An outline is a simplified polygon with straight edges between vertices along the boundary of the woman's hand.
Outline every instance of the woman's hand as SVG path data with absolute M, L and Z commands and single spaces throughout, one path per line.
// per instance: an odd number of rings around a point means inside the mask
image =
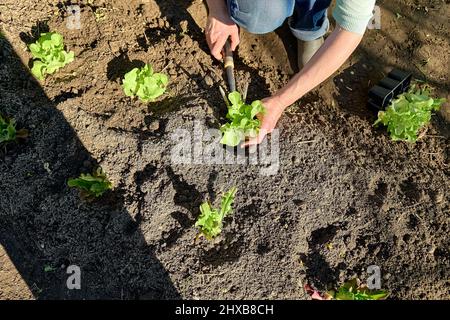
M 249 140 L 241 144 L 241 149 L 252 145 L 256 145 L 262 142 L 267 134 L 271 133 L 275 129 L 276 125 L 284 110 L 285 109 L 282 105 L 277 97 L 273 96 L 262 100 L 262 102 L 266 110 L 265 114 L 260 114 L 256 116 L 261 120 L 261 125 L 259 133 L 257 137 L 249 139 Z
M 206 39 L 212 55 L 218 60 L 222 60 L 222 50 L 228 38 L 231 38 L 231 49 L 234 51 L 238 45 L 240 40 L 239 35 L 239 27 L 231 20 L 225 2 L 226 1 L 208 0 L 209 14 L 205 31 Z

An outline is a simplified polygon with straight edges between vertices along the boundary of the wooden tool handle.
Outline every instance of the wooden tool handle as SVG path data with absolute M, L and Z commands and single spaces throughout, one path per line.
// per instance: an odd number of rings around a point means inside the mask
M 236 91 L 236 83 L 234 75 L 234 64 L 233 53 L 231 49 L 231 44 L 229 40 L 227 40 L 225 44 L 225 50 L 224 66 L 226 71 L 229 88 L 230 92 Z

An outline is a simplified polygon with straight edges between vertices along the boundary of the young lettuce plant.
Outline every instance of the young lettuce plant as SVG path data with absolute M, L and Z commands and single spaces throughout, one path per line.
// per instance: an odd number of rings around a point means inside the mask
M 412 86 L 408 92 L 402 94 L 387 107 L 386 111 L 379 111 L 377 120 L 374 124 L 374 126 L 381 124 L 385 125 L 393 141 L 407 141 L 412 143 L 418 140 L 421 130 L 425 128 L 429 123 L 431 119 L 431 112 L 439 110 L 445 99 L 434 99 L 430 97 L 430 89 L 427 85 L 422 88 L 417 86 Z
M 232 212 L 232 206 L 237 190 L 234 186 L 227 192 L 222 196 L 221 205 L 219 210 L 212 208 L 208 202 L 203 203 L 200 207 L 201 213 L 195 225 L 195 226 L 199 228 L 199 233 L 198 237 L 203 236 L 207 239 L 211 240 L 220 234 L 222 230 L 223 224 L 223 219 Z
M 222 138 L 220 142 L 223 144 L 233 147 L 237 146 L 239 143 L 247 138 L 251 138 L 256 137 L 259 133 L 261 122 L 259 119 L 255 119 L 256 115 L 260 113 L 264 113 L 265 109 L 261 101 L 257 100 L 248 105 L 243 100 L 241 94 L 235 91 L 229 94 L 228 97 L 230 104 L 228 107 L 227 119 L 231 121 L 223 125 L 220 130 L 223 134 Z
M 153 101 L 160 96 L 165 93 L 166 87 L 169 81 L 168 76 L 164 74 L 158 73 L 154 73 L 153 69 L 151 65 L 146 64 L 143 68 L 134 68 L 124 76 L 123 84 L 123 88 L 126 96 L 133 97 L 137 96 L 145 103 Z
M 74 51 L 66 52 L 64 49 L 63 37 L 60 33 L 53 32 L 42 33 L 37 41 L 29 46 L 31 52 L 34 59 L 31 71 L 34 76 L 39 80 L 43 80 L 47 74 L 52 74 L 74 60 Z
M 94 197 L 97 198 L 103 195 L 108 190 L 112 189 L 112 183 L 108 179 L 106 175 L 100 167 L 91 174 L 81 174 L 79 178 L 71 179 L 68 180 L 68 187 L 74 187 L 80 190 L 82 198 L 90 199 Z
M 386 299 L 389 295 L 388 291 L 382 290 L 373 290 L 369 289 L 366 285 L 361 285 L 361 282 L 356 278 L 346 282 L 340 287 L 336 290 L 332 290 L 322 293 L 312 288 L 310 285 L 306 284 L 305 287 L 306 292 L 310 295 L 313 300 L 382 300 Z
M 12 142 L 17 141 L 17 139 L 22 138 L 26 138 L 28 135 L 28 131 L 25 129 L 17 130 L 15 120 L 4 117 L 0 114 L 0 144 Z
M 343 284 L 340 288 L 335 291 L 329 291 L 327 294 L 331 296 L 333 299 L 340 300 L 383 300 L 387 298 L 389 294 L 387 291 L 381 290 L 371 290 L 365 285 L 360 285 L 359 281 L 355 278 Z

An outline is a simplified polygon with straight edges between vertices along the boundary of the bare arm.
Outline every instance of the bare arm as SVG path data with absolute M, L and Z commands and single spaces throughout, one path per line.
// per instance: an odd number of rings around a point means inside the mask
M 362 39 L 362 35 L 350 32 L 344 29 L 337 27 L 314 56 L 299 73 L 292 78 L 289 83 L 273 96 L 278 99 L 279 106 L 284 109 L 292 104 L 324 81 L 343 65 L 360 43 Z
M 259 136 L 243 144 L 243 147 L 260 143 L 264 138 L 266 134 L 272 132 L 284 110 L 289 106 L 294 103 L 329 77 L 346 61 L 362 40 L 362 35 L 348 31 L 338 26 L 328 38 L 319 50 L 300 72 L 293 77 L 286 85 L 271 97 L 267 98 L 262 101 L 267 111 L 265 115 L 259 117 L 262 121 L 261 128 Z
M 225 13 L 226 11 L 226 6 L 225 1 L 221 0 L 206 0 L 207 5 L 210 13 L 214 14 L 215 13 Z

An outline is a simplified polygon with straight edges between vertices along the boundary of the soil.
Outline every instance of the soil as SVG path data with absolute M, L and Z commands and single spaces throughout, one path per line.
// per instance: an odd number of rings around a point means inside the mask
M 322 291 L 354 277 L 367 278 L 366 267 L 378 264 L 382 273 L 382 287 L 391 292 L 391 299 L 449 299 L 449 143 L 448 104 L 434 117 L 425 137 L 415 144 L 392 142 L 384 130 L 371 127 L 377 114 L 366 106 L 368 90 L 393 67 L 405 69 L 436 87 L 436 95 L 449 96 L 449 1 L 378 1 L 382 9 L 382 30 L 368 30 L 360 48 L 333 77 L 288 109 L 280 121 L 280 167 L 277 175 L 265 176 L 259 172 L 265 165 L 184 165 L 171 162 L 172 133 L 181 128 L 191 128 L 197 121 L 203 129 L 219 127 L 227 111 L 217 88 L 225 85 L 222 66 L 210 57 L 202 30 L 206 20 L 206 10 L 201 0 L 170 0 L 71 2 L 81 4 L 81 30 L 67 30 L 66 3 L 5 0 L 0 6 L 1 17 L 0 112 L 16 118 L 18 125 L 31 131 L 27 141 L 4 148 L 0 157 L 0 241 L 9 259 L 1 252 L 0 298 L 73 299 L 309 299 L 302 287 L 308 282 Z M 272 34 L 255 36 L 242 31 L 242 42 L 235 56 L 238 84 L 249 82 L 249 100 L 260 99 L 278 90 L 296 71 L 296 42 L 285 25 Z M 25 48 L 41 31 L 56 30 L 64 35 L 66 47 L 75 52 L 76 60 L 40 84 L 29 75 L 30 54 Z M 124 96 L 120 81 L 127 70 L 148 63 L 170 75 L 169 94 L 156 102 L 145 104 Z M 239 189 L 232 215 L 227 219 L 222 235 L 212 243 L 203 240 L 194 243 L 199 205 L 207 199 L 214 203 L 233 185 Z M 97 202 L 82 202 L 77 191 L 67 187 L 67 179 L 92 170 L 101 164 L 116 187 Z M 67 266 L 78 265 L 82 273 L 80 290 L 67 290 Z M 27 285 L 17 285 L 17 274 Z

